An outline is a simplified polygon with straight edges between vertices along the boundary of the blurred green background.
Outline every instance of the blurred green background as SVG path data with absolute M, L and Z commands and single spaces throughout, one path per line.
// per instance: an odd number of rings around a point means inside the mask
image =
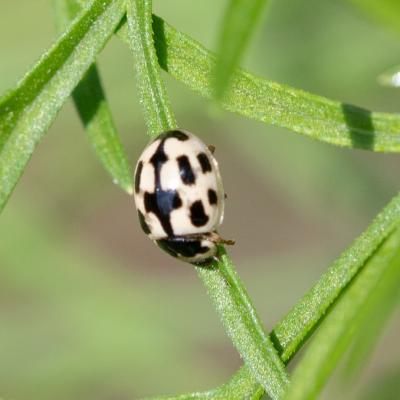
M 0 398 L 20 400 L 73 399 L 119 400 L 208 389 L 224 382 L 241 364 L 192 268 L 163 254 L 140 232 L 132 199 L 113 185 L 92 152 L 70 101 L 36 152 L 0 220 Z M 223 235 L 238 242 L 229 250 L 267 328 L 270 330 L 399 189 L 399 156 L 339 149 L 278 129 L 212 109 L 209 104 L 164 74 L 179 124 L 215 146 L 228 196 Z M 380 111 L 399 111 L 400 92 L 377 86 L 376 75 L 400 62 L 398 37 L 346 1 L 312 0 L 307 1 L 281 0 L 272 2 L 243 63 L 246 68 L 266 78 L 332 98 Z M 50 0 L 0 0 L 0 94 L 15 83 L 55 37 Z M 136 94 L 131 57 L 127 48 L 114 37 L 99 58 L 99 66 L 116 121 L 133 166 L 146 142 L 145 129 Z M 400 351 L 397 344 L 400 319 L 397 314 L 390 322 L 360 380 L 345 385 L 339 372 L 323 393 L 323 398 L 360 399 L 399 399 L 400 387 Z M 177 28 L 191 35 L 212 50 L 226 1 L 154 0 L 156 12 Z

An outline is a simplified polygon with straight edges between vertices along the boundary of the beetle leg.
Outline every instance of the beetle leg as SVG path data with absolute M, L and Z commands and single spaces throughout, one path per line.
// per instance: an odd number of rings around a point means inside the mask
M 211 241 L 216 244 L 221 244 L 232 245 L 236 244 L 234 240 L 224 239 L 220 237 L 218 233 L 214 231 L 215 232 L 187 235 L 183 238 L 186 240 L 207 240 Z
M 217 244 L 233 245 L 235 244 L 235 240 L 225 239 L 220 236 L 219 235 L 217 232 L 210 232 L 212 233 L 208 234 L 208 239 L 212 241 Z
M 213 145 L 209 145 L 207 146 L 209 150 L 212 154 L 214 154 L 215 150 L 215 146 Z

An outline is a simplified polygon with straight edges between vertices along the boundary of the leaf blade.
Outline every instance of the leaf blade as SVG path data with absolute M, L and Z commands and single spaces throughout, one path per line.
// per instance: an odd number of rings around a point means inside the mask
M 221 28 L 219 33 L 217 49 L 217 57 L 213 73 L 214 79 L 214 95 L 217 101 L 222 99 L 229 85 L 234 70 L 238 66 L 261 15 L 262 11 L 266 4 L 266 0 L 231 0 L 226 9 Z
M 371 224 L 333 264 L 317 283 L 290 312 L 277 327 L 274 331 L 280 345 L 284 350 L 281 357 L 288 360 L 293 356 L 305 338 L 317 324 L 319 320 L 334 301 L 363 267 L 365 263 L 383 241 L 400 223 L 400 194 L 398 194 L 377 216 Z M 307 318 L 300 318 L 304 314 Z
M 389 268 L 378 283 L 376 287 L 367 300 L 358 318 L 356 336 L 345 367 L 346 380 L 348 381 L 361 371 L 372 351 L 374 346 L 378 340 L 392 314 L 399 303 L 400 295 L 400 268 Z
M 78 85 L 74 90 L 72 95 L 76 109 L 85 128 L 85 132 L 97 155 L 102 164 L 113 180 L 118 185 L 129 194 L 133 194 L 133 178 L 130 165 L 123 146 L 120 139 L 102 86 L 99 72 L 96 64 L 92 64 L 87 72 Z M 57 30 L 61 33 L 78 14 L 81 9 L 80 3 L 76 0 L 55 0 L 54 3 Z
M 37 145 L 53 121 L 61 107 L 92 63 L 98 53 L 103 47 L 119 23 L 124 13 L 123 0 L 93 0 L 67 32 L 59 38 L 56 42 L 40 59 L 19 83 L 15 89 L 7 93 L 0 101 L 0 211 L 2 210 L 32 154 Z
M 296 133 L 327 143 L 348 148 L 358 148 L 381 152 L 400 152 L 400 115 L 370 111 L 356 106 L 332 100 L 260 78 L 240 69 L 236 69 L 233 76 L 231 88 L 221 104 L 228 111 L 269 124 L 289 129 Z M 215 61 L 215 56 L 201 45 L 186 35 L 176 30 L 156 15 L 152 17 L 155 34 L 155 43 L 160 65 L 169 74 L 195 92 L 208 99 L 212 99 L 212 71 Z M 123 41 L 127 41 L 126 27 L 122 27 L 118 32 Z
M 370 225 L 339 257 L 319 280 L 302 298 L 277 325 L 270 334 L 282 360 L 287 364 L 303 345 L 305 340 L 328 314 L 328 309 L 340 299 L 340 294 L 362 269 L 369 258 L 381 244 L 400 224 L 400 192 L 388 204 L 376 217 Z M 244 379 L 252 379 L 245 365 L 231 379 L 236 379 L 240 376 Z M 254 390 L 258 386 L 255 381 Z
M 225 251 L 221 249 L 218 262 L 213 263 L 212 268 L 197 267 L 197 272 L 205 284 L 209 294 L 228 334 L 246 365 L 257 380 L 263 387 L 272 399 L 280 399 L 289 383 L 285 367 L 268 335 L 265 334 L 262 324 L 252 304 L 244 287 L 239 280 L 232 263 Z M 257 394 L 259 389 L 255 388 Z
M 81 119 L 85 127 L 85 131 L 99 159 L 108 173 L 113 178 L 113 183 L 117 184 L 130 195 L 133 194 L 133 181 L 132 170 L 118 133 L 102 87 L 98 70 L 94 63 L 90 68 L 73 93 L 74 102 Z
M 315 399 L 334 368 L 354 337 L 359 315 L 368 299 L 386 273 L 398 275 L 400 268 L 400 230 L 397 230 L 390 236 L 368 261 L 365 267 L 350 286 L 320 327 L 303 358 L 294 371 L 292 384 L 284 400 L 296 400 Z

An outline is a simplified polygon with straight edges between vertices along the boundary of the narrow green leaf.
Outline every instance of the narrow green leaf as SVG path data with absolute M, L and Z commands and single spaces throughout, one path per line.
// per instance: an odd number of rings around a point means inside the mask
M 283 362 L 287 364 L 300 349 L 307 338 L 324 319 L 329 314 L 329 310 L 337 303 L 346 288 L 363 268 L 370 257 L 382 243 L 396 228 L 400 223 L 400 193 L 377 215 L 373 222 L 333 264 L 314 286 L 292 309 L 271 332 L 270 336 Z M 239 391 L 242 386 L 251 393 L 259 393 L 263 388 L 253 376 L 247 366 L 243 366 L 228 382 L 213 390 L 201 393 L 196 393 L 197 399 L 222 399 L 225 394 L 234 393 L 236 384 Z
M 217 100 L 221 100 L 228 87 L 235 68 L 239 65 L 242 56 L 254 31 L 267 0 L 230 0 L 226 10 L 219 34 L 217 50 L 217 58 L 214 70 L 214 95 Z
M 123 146 L 117 131 L 104 93 L 102 88 L 99 74 L 96 66 L 94 63 L 83 78 L 78 86 L 73 93 L 73 99 L 90 141 L 93 146 L 96 153 L 103 165 L 113 179 L 113 183 L 117 184 L 129 194 L 133 194 L 133 182 L 132 169 L 130 165 Z
M 350 344 L 355 335 L 358 320 L 364 306 L 369 297 L 388 273 L 388 277 L 399 275 L 400 267 L 400 230 L 396 230 L 381 246 L 367 262 L 364 268 L 340 299 L 319 329 L 301 361 L 294 372 L 292 383 L 285 398 L 287 400 L 299 400 L 312 399 L 316 397 L 343 354 Z
M 293 356 L 306 338 L 317 325 L 335 299 L 342 293 L 350 282 L 363 267 L 368 259 L 383 241 L 400 223 L 400 193 L 378 214 L 373 222 L 333 264 L 317 283 L 290 312 L 278 326 L 274 329 L 273 334 L 282 349 L 282 358 L 287 361 Z
M 198 274 L 205 284 L 209 294 L 230 338 L 247 366 L 272 399 L 277 399 L 281 398 L 289 382 L 284 365 L 280 359 L 275 348 L 270 339 L 264 332 L 262 324 L 245 290 L 233 268 L 233 264 L 226 255 L 225 251 L 221 250 L 220 255 L 220 261 L 207 268 L 197 267 Z
M 396 228 L 400 223 L 400 194 L 398 194 L 378 215 L 372 223 L 332 265 L 316 284 L 293 308 L 274 329 L 271 334 L 274 343 L 279 352 L 281 358 L 285 363 L 289 362 L 302 346 L 307 338 L 328 314 L 331 306 L 336 303 L 349 284 L 363 268 L 370 257 L 381 244 Z M 243 366 L 234 376 L 234 380 L 239 376 L 250 375 Z
M 400 115 L 374 112 L 351 105 L 331 100 L 257 77 L 240 69 L 236 69 L 233 75 L 231 87 L 221 104 L 229 111 L 270 124 L 286 128 L 314 139 L 340 146 L 368 149 L 375 151 L 400 152 Z M 157 16 L 153 16 L 156 49 L 161 67 L 178 80 L 197 93 L 207 98 L 212 98 L 212 90 L 210 79 L 215 62 L 214 55 L 188 36 L 176 30 Z M 119 32 L 121 38 L 127 42 L 127 29 L 123 26 Z
M 0 210 L 3 208 L 32 154 L 35 148 L 53 121 L 61 107 L 84 75 L 119 23 L 125 11 L 125 0 L 93 0 L 80 16 L 71 26 L 43 56 L 18 84 L 16 88 L 5 95 L 0 101 Z
M 118 184 L 129 194 L 133 194 L 133 179 L 130 166 L 125 152 L 117 131 L 102 87 L 99 73 L 96 64 L 93 64 L 73 92 L 73 97 L 76 108 L 85 127 L 85 130 L 92 145 L 101 162 L 112 178 L 114 183 Z M 76 17 L 81 9 L 79 2 L 76 0 L 55 0 L 54 4 L 57 28 L 60 33 L 68 26 L 72 19 Z
M 166 92 L 164 84 L 160 76 L 160 71 L 158 60 L 153 41 L 152 14 L 152 4 L 151 0 L 129 0 L 127 12 L 129 43 L 135 59 L 136 76 L 139 93 L 148 130 L 148 134 L 152 137 L 156 136 L 162 132 L 176 128 L 177 124 L 170 105 Z
M 350 381 L 367 363 L 368 358 L 385 327 L 386 324 L 394 310 L 399 303 L 400 297 L 400 262 L 396 267 L 388 269 L 376 287 L 373 293 L 371 293 L 359 314 L 356 332 L 356 338 L 354 339 L 351 351 L 347 358 L 347 362 L 344 371 L 346 381 Z

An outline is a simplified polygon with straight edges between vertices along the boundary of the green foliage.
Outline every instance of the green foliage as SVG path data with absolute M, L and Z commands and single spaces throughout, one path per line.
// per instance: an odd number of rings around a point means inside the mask
M 389 265 L 386 266 L 386 270 L 376 285 L 373 291 L 370 292 L 356 319 L 357 322 L 355 336 L 350 353 L 348 356 L 345 371 L 345 378 L 349 381 L 358 373 L 367 362 L 370 353 L 377 339 L 382 332 L 388 319 L 398 305 L 400 297 L 400 261 L 397 255 L 397 259 L 391 260 Z M 383 256 L 381 256 L 380 262 L 384 262 Z M 394 253 L 400 249 L 399 244 Z M 398 228 L 395 235 L 399 236 Z M 379 255 L 374 253 L 374 259 Z
M 229 84 L 234 71 L 240 61 L 240 59 L 261 15 L 263 8 L 266 4 L 266 0 L 230 0 L 222 23 L 220 29 L 217 51 L 217 58 L 215 66 L 214 75 L 215 82 L 214 93 L 216 99 L 221 100 Z
M 79 84 L 73 93 L 73 98 L 80 117 L 85 126 L 85 130 L 92 145 L 101 162 L 112 178 L 114 183 L 119 185 L 129 194 L 133 194 L 133 184 L 132 169 L 129 162 L 122 144 L 119 137 L 108 105 L 101 84 L 99 73 L 96 65 L 91 65 L 88 71 Z
M 201 266 L 197 268 L 198 274 L 205 284 L 216 309 L 220 316 L 227 332 L 242 358 L 257 380 L 261 384 L 272 399 L 282 398 L 283 393 L 289 382 L 282 362 L 268 335 L 265 334 L 261 323 L 253 306 L 230 261 L 225 252 L 220 250 L 220 260 L 206 268 Z
M 224 400 L 228 399 L 231 400 L 256 400 L 261 399 L 264 393 L 264 390 L 262 386 L 258 384 L 251 374 L 243 373 L 238 373 L 226 384 L 216 389 L 205 392 L 201 392 L 181 395 L 170 397 L 154 397 L 150 400 Z
M 400 152 L 400 115 L 373 112 L 351 105 L 331 100 L 257 77 L 245 71 L 238 69 L 233 73 L 231 85 L 221 104 L 224 108 L 240 115 L 274 125 L 286 128 L 314 139 L 340 146 L 368 149 L 373 151 Z M 213 91 L 210 78 L 215 64 L 215 56 L 198 43 L 169 25 L 155 15 L 154 19 L 155 43 L 161 67 L 171 75 L 202 96 L 211 99 Z M 120 36 L 127 42 L 126 28 L 120 29 Z
M 115 180 L 129 193 L 132 189 L 131 171 L 108 106 L 95 62 L 97 55 L 117 28 L 122 39 L 128 42 L 133 54 L 139 96 L 150 138 L 177 126 L 160 72 L 160 67 L 196 93 L 208 99 L 217 98 L 226 109 L 243 116 L 285 128 L 320 141 L 350 148 L 359 148 L 380 152 L 400 152 L 400 115 L 375 112 L 324 98 L 257 77 L 237 67 L 259 16 L 264 1 L 231 1 L 221 31 L 218 54 L 214 55 L 198 43 L 152 14 L 152 0 L 108 0 L 76 1 L 56 0 L 56 18 L 60 30 L 67 26 L 67 30 L 12 90 L 0 99 L 0 210 L 2 210 L 37 145 L 48 129 L 68 97 L 72 96 L 89 138 L 104 166 Z M 244 366 L 225 384 L 213 390 L 174 397 L 168 399 L 259 399 L 266 393 L 273 399 L 308 399 L 315 398 L 346 351 L 351 348 L 349 370 L 355 370 L 360 366 L 398 300 L 400 273 L 400 194 L 385 207 L 366 231 L 338 258 L 317 283 L 292 309 L 270 333 L 266 334 L 256 311 L 225 250 L 220 247 L 218 259 L 206 266 L 194 266 L 203 283 L 228 335 L 244 362 Z M 393 15 L 398 3 L 386 0 L 378 9 L 373 1 L 361 3 L 372 15 L 394 27 Z M 315 330 L 315 336 L 295 370 L 291 385 L 285 367 Z M 373 315 L 379 315 L 372 326 L 370 322 Z
M 97 55 L 112 34 L 124 14 L 124 0 L 95 0 L 80 16 L 61 37 L 41 58 L 37 63 L 25 76 L 16 87 L 0 99 L 0 210 L 2 210 L 38 143 L 50 126 L 62 106 L 94 61 Z
M 318 283 L 303 298 L 294 308 L 274 332 L 283 350 L 283 359 L 290 359 L 301 344 L 317 325 L 335 299 L 344 294 L 347 286 L 379 247 L 383 241 L 400 223 L 400 193 L 392 200 L 376 218 L 369 228 L 335 261 L 330 269 L 323 275 Z
M 128 193 L 132 195 L 133 189 L 132 185 L 133 179 L 130 165 L 117 131 L 101 84 L 99 72 L 96 65 L 92 64 L 87 72 L 73 92 L 72 95 L 76 108 L 83 123 L 90 142 L 103 165 L 113 179 L 113 182 L 119 185 Z M 78 14 L 81 10 L 79 3 L 75 0 L 54 0 L 57 30 L 61 33 Z
M 400 274 L 400 230 L 396 230 L 368 260 L 359 275 L 342 296 L 321 326 L 303 358 L 294 371 L 292 384 L 289 389 L 285 399 L 292 400 L 315 399 L 319 392 L 350 343 L 358 329 L 357 324 L 361 315 L 365 312 L 368 301 L 382 283 L 385 289 L 389 281 L 393 286 L 393 279 L 398 279 Z M 395 281 L 397 286 L 399 281 Z
M 115 183 L 119 185 L 128 193 L 132 195 L 133 189 L 132 185 L 133 179 L 130 166 L 125 152 L 114 123 L 109 106 L 102 87 L 98 69 L 96 65 L 92 64 L 87 72 L 73 92 L 72 96 L 77 110 L 82 121 L 89 139 L 96 153 Z M 61 33 L 78 14 L 81 8 L 77 0 L 54 0 L 57 30 Z

